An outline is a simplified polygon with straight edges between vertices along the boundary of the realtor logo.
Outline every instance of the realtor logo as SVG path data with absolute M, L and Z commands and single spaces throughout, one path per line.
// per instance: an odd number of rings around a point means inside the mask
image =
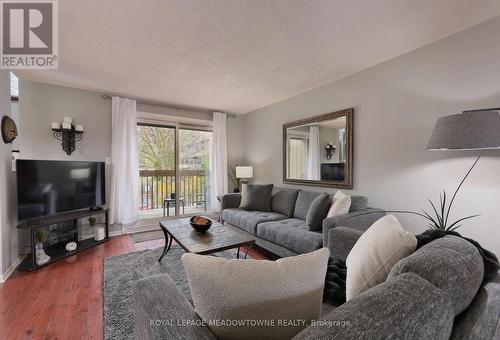
M 58 68 L 58 48 L 57 1 L 53 0 L 35 1 L 2 1 L 0 16 L 2 20 L 1 31 L 1 53 L 0 60 L 2 69 L 54 69 Z

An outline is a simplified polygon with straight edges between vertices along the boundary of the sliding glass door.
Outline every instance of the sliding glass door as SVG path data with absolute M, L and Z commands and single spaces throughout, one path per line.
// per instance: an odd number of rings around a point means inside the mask
M 204 214 L 210 206 L 210 155 L 212 136 L 212 132 L 208 130 L 165 125 L 139 124 L 137 128 L 140 175 L 139 210 L 141 219 L 159 219 L 184 215 Z
M 147 125 L 139 124 L 137 129 L 139 160 L 139 173 L 140 189 L 139 210 L 141 219 L 155 218 L 175 214 L 176 171 L 175 156 L 176 128 L 164 126 Z
M 180 212 L 188 215 L 205 213 L 210 205 L 210 157 L 212 137 L 212 132 L 200 130 L 181 128 L 179 131 L 179 163 L 180 185 L 179 189 L 182 200 L 181 207 L 183 203 L 186 209 Z

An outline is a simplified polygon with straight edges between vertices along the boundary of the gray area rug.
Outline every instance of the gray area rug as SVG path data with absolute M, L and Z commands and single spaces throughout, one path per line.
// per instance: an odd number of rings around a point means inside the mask
M 104 258 L 103 288 L 104 300 L 104 338 L 109 340 L 122 339 L 135 339 L 134 328 L 133 301 L 132 291 L 134 283 L 139 279 L 154 275 L 166 273 L 169 274 L 187 298 L 192 303 L 190 291 L 185 272 L 181 261 L 181 257 L 184 252 L 179 246 L 174 244 L 162 260 L 162 263 L 157 261 L 162 252 L 163 247 L 151 250 L 146 250 L 138 252 Z M 228 250 L 214 255 L 228 258 L 236 258 L 236 250 Z
M 135 282 L 139 279 L 154 275 L 166 273 L 170 275 L 188 300 L 192 303 L 192 299 L 186 275 L 180 258 L 184 252 L 178 245 L 174 244 L 161 262 L 157 261 L 164 247 L 155 249 L 104 258 L 103 288 L 104 302 L 104 336 L 105 340 L 126 339 L 135 339 L 132 290 Z M 236 248 L 213 255 L 232 259 L 236 258 Z M 323 315 L 333 310 L 334 306 L 327 304 L 323 304 Z

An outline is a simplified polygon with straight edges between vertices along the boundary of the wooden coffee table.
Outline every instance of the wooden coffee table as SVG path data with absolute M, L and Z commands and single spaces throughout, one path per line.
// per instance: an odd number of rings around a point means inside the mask
M 213 220 L 211 228 L 207 231 L 203 233 L 196 232 L 191 226 L 189 222 L 189 218 L 181 218 L 183 219 L 161 221 L 160 225 L 165 237 L 165 246 L 163 252 L 158 260 L 160 262 L 170 248 L 174 239 L 186 252 L 204 255 L 218 252 L 234 248 L 238 248 L 237 255 L 239 259 L 240 247 L 244 246 L 248 247 L 245 253 L 245 259 L 249 248 L 255 244 L 255 239 L 252 235 L 229 226 L 225 226 Z

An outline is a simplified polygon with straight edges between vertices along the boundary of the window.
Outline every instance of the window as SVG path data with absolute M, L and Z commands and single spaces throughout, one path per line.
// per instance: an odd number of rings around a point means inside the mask
M 140 191 L 139 208 L 141 218 L 151 218 L 161 216 L 164 203 L 164 199 L 172 197 L 175 193 L 176 180 L 175 173 L 175 128 L 171 127 L 144 125 L 140 124 L 137 127 L 140 179 Z
M 209 206 L 209 198 L 210 155 L 212 136 L 212 131 L 192 128 L 180 128 L 176 123 L 175 126 L 157 125 L 142 123 L 137 126 L 140 175 L 139 209 L 141 219 L 159 218 L 159 217 L 176 215 L 176 204 L 179 205 L 179 214 L 191 215 L 205 212 Z M 176 164 L 176 145 L 178 139 L 178 154 L 179 164 Z
M 202 130 L 181 128 L 179 131 L 180 186 L 179 191 L 186 209 L 186 214 L 197 213 L 204 213 L 210 205 L 209 202 L 210 198 L 209 191 L 210 183 L 209 179 L 210 173 L 210 157 L 212 138 L 212 132 Z
M 289 158 L 290 160 L 288 170 L 288 174 L 289 178 L 305 179 L 307 170 L 307 151 L 308 144 L 306 139 L 291 138 L 289 141 Z

